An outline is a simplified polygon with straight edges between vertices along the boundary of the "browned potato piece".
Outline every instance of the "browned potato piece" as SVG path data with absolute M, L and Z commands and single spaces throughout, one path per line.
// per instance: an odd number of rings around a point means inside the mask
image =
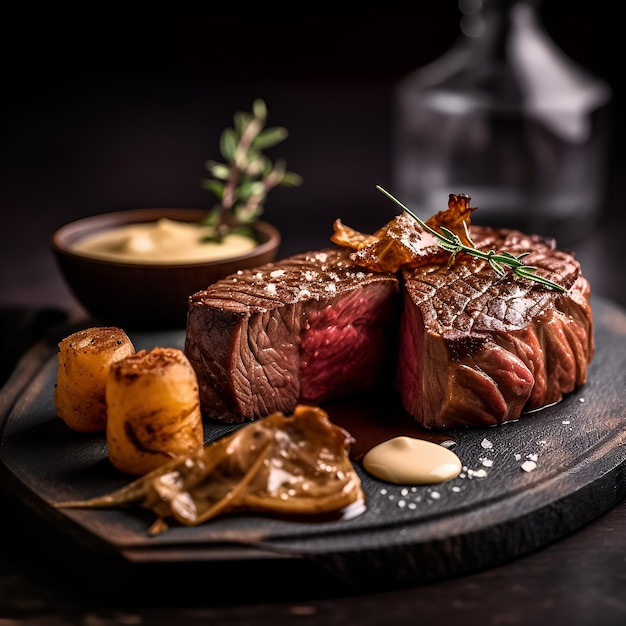
M 106 387 L 107 421 L 106 433 L 110 461 L 118 469 L 131 475 L 142 475 L 175 458 L 197 453 L 203 449 L 204 441 L 203 423 L 199 406 L 199 394 L 196 374 L 184 353 L 180 349 L 156 347 L 150 351 L 142 350 L 114 364 L 110 371 Z
M 110 368 L 114 362 L 135 353 L 135 349 L 130 339 L 122 329 L 115 327 L 94 327 L 78 331 L 66 337 L 59 343 L 57 380 L 54 395 L 56 413 L 71 429 L 81 432 L 96 432 L 105 430 L 106 420 L 105 388 Z

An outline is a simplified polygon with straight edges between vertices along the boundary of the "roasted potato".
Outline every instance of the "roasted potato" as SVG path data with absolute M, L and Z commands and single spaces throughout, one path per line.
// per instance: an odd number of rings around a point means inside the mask
M 58 345 L 58 370 L 54 398 L 57 415 L 73 430 L 81 432 L 92 432 L 105 431 L 107 414 L 105 400 L 105 389 L 110 367 L 114 362 L 135 353 L 134 345 L 122 329 L 115 327 L 94 327 L 78 331 L 64 338 Z
M 199 403 L 198 381 L 195 372 L 183 351 L 175 348 L 156 347 L 149 351 L 141 350 L 111 366 L 106 387 L 107 420 L 106 435 L 110 461 L 118 469 L 126 473 L 139 476 L 148 473 L 170 460 L 200 452 L 204 444 L 204 432 Z

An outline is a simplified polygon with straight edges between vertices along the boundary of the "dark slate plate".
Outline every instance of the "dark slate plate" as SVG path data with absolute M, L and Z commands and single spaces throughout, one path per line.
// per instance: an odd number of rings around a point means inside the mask
M 268 559 L 283 566 L 287 575 L 296 562 L 309 561 L 338 580 L 360 588 L 390 588 L 423 583 L 464 574 L 500 564 L 555 541 L 601 515 L 626 496 L 626 313 L 610 302 L 594 298 L 596 353 L 589 370 L 588 383 L 558 404 L 499 427 L 448 432 L 466 469 L 460 477 L 439 485 L 404 488 L 374 480 L 355 462 L 368 500 L 365 512 L 349 520 L 288 520 L 256 515 L 229 516 L 195 527 L 172 527 L 162 535 L 150 536 L 146 533 L 154 518 L 150 512 L 133 509 L 109 510 L 61 510 L 51 507 L 54 502 L 92 497 L 113 491 L 129 481 L 109 464 L 104 436 L 73 433 L 56 417 L 52 395 L 56 378 L 56 339 L 37 345 L 22 360 L 0 396 L 2 478 L 5 485 L 42 518 L 89 549 L 113 551 L 128 562 L 157 564 L 193 562 L 241 564 L 242 573 L 249 563 Z M 402 419 L 402 412 L 392 392 L 325 404 L 331 420 L 341 423 L 356 416 L 371 420 Z M 184 331 L 161 333 L 129 333 L 137 348 L 184 345 Z M 231 431 L 234 426 L 212 424 L 206 426 L 208 441 Z M 536 458 L 536 469 L 527 473 L 520 466 L 530 458 Z M 74 330 L 65 328 L 59 338 Z

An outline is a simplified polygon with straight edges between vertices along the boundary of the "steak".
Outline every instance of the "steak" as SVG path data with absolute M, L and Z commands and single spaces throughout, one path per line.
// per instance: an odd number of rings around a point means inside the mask
M 229 276 L 190 297 L 185 351 L 199 379 L 201 408 L 204 416 L 228 422 L 240 422 L 264 417 L 278 411 L 288 413 L 298 404 L 318 404 L 328 399 L 361 391 L 379 384 L 396 389 L 406 412 L 425 429 L 494 425 L 518 419 L 522 414 L 554 403 L 586 381 L 587 368 L 594 354 L 593 322 L 589 285 L 572 253 L 557 249 L 554 240 L 510 230 L 473 226 L 469 230 L 477 248 L 520 255 L 525 252 L 524 264 L 537 267 L 537 274 L 563 285 L 565 292 L 554 291 L 533 280 L 516 277 L 511 270 L 500 277 L 485 260 L 460 254 L 453 263 L 435 262 L 394 274 L 363 269 L 350 259 L 350 250 L 340 247 L 302 254 Z
M 202 411 L 206 417 L 234 423 L 265 417 L 275 412 L 291 412 L 297 404 L 317 405 L 327 399 L 367 389 L 382 381 L 395 363 L 399 309 L 399 279 L 395 274 L 375 272 L 361 268 L 349 260 L 349 249 L 335 248 L 297 255 L 250 270 L 244 270 L 223 279 L 192 295 L 189 300 L 185 352 L 197 373 Z
M 493 425 L 518 419 L 523 411 L 531 411 L 560 401 L 565 393 L 586 382 L 587 368 L 594 354 L 593 322 L 588 281 L 582 276 L 579 264 L 571 253 L 556 249 L 554 240 L 513 231 L 471 226 L 471 236 L 477 248 L 509 252 L 516 255 L 531 250 L 524 263 L 538 268 L 537 273 L 565 287 L 564 293 L 549 289 L 534 281 L 516 278 L 509 272 L 500 278 L 485 260 L 472 257 L 458 258 L 453 266 L 433 265 L 402 271 L 403 309 L 401 319 L 399 353 L 395 382 L 405 409 L 421 425 L 428 428 Z

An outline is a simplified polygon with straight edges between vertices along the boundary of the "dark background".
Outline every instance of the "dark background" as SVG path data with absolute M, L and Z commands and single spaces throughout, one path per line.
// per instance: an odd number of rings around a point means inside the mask
M 272 190 L 264 217 L 281 228 L 285 236 L 282 254 L 327 244 L 335 216 L 362 230 L 378 228 L 397 211 L 374 188 L 391 185 L 391 132 L 394 85 L 409 72 L 437 58 L 457 39 L 460 12 L 455 0 L 433 2 L 362 4 L 351 10 L 336 3 L 232 5 L 228 8 L 167 2 L 138 14 L 130 5 L 91 4 L 89 10 L 24 7 L 5 11 L 3 46 L 4 113 L 1 118 L 0 204 L 2 213 L 0 278 L 3 286 L 0 306 L 16 309 L 31 303 L 35 293 L 42 307 L 76 305 L 59 276 L 47 242 L 54 229 L 73 218 L 120 209 L 147 207 L 209 207 L 214 198 L 201 187 L 206 159 L 219 158 L 218 138 L 236 110 L 248 110 L 257 96 L 268 102 L 269 124 L 287 127 L 291 136 L 271 153 L 285 158 L 289 169 L 303 175 L 303 186 Z M 621 182 L 624 163 L 620 147 L 623 139 L 622 32 L 614 4 L 576 0 L 546 0 L 539 6 L 543 24 L 559 46 L 585 68 L 606 80 L 613 88 L 614 123 L 606 201 L 601 218 L 602 236 L 582 242 L 577 251 L 596 292 L 624 302 L 620 249 L 622 234 Z M 21 279 L 16 282 L 14 268 L 20 266 Z

